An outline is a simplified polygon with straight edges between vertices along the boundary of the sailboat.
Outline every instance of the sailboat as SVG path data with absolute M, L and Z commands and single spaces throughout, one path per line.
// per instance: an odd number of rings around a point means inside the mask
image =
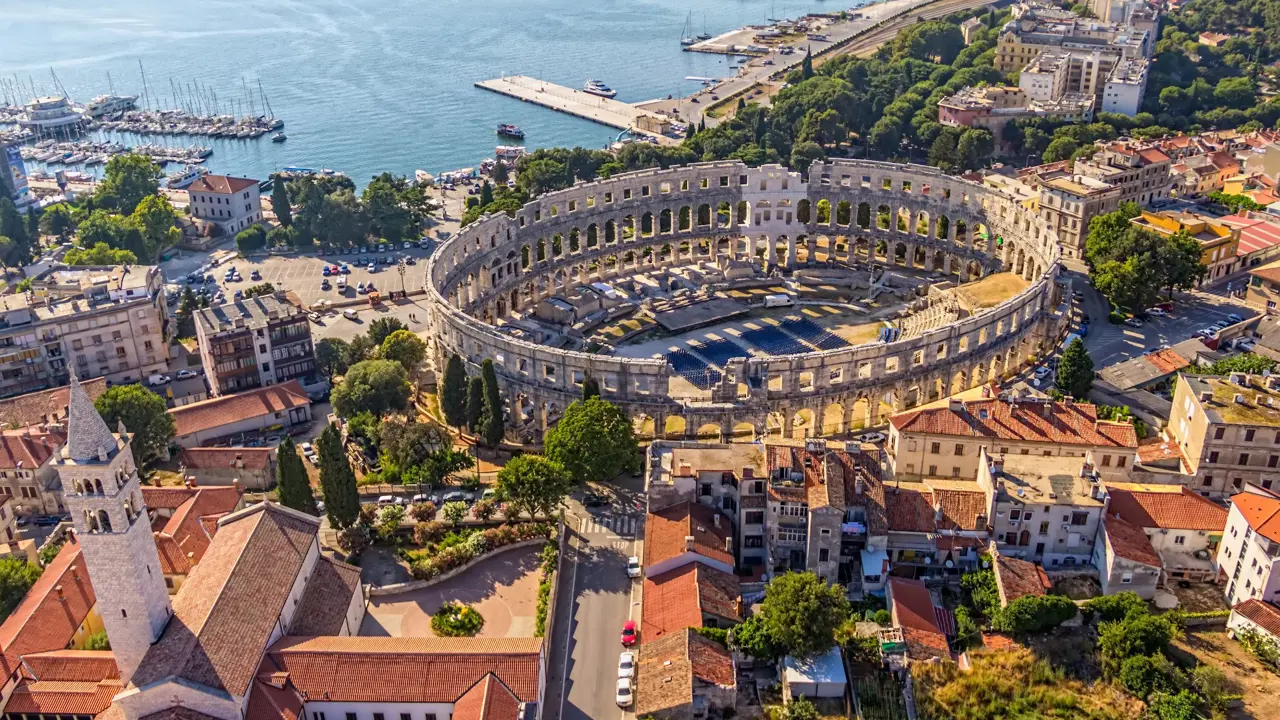
M 698 41 L 696 37 L 694 37 L 691 22 L 692 13 L 690 11 L 686 18 L 686 22 L 683 27 L 680 41 L 681 45 L 687 47 L 693 45 Z
M 696 36 L 698 40 L 703 41 L 710 40 L 713 36 L 707 31 L 706 26 L 706 18 L 704 13 L 704 25 L 702 33 Z

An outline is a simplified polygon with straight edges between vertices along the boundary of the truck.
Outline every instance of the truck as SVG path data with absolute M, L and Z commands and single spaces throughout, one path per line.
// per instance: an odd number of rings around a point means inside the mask
M 381 304 L 382 301 L 380 293 L 377 291 L 370 291 L 368 294 L 368 299 L 370 307 L 375 307 Z
M 794 299 L 791 295 L 785 294 L 773 294 L 764 296 L 764 305 L 766 308 L 787 307 L 794 305 Z

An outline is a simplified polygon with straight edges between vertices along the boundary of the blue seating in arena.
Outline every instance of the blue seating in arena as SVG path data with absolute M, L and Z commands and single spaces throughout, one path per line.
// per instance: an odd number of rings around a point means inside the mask
M 681 349 L 666 353 L 666 360 L 670 363 L 677 373 L 699 389 L 707 389 L 719 383 L 721 378 L 720 372 L 709 367 L 707 363 L 685 350 Z
M 728 361 L 734 358 L 749 357 L 749 352 L 733 341 L 723 339 L 707 340 L 694 348 L 698 353 L 719 367 L 724 367 Z
M 791 355 L 812 352 L 813 348 L 799 342 L 775 327 L 769 326 L 761 328 L 743 331 L 741 338 L 759 348 L 769 355 Z
M 832 350 L 850 346 L 848 342 L 818 325 L 809 319 L 789 319 L 782 322 L 782 328 L 804 341 L 822 350 Z

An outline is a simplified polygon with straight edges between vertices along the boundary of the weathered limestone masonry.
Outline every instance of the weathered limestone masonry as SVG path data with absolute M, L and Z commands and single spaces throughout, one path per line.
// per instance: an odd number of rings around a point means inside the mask
M 474 369 L 484 359 L 493 358 L 513 418 L 525 411 L 545 423 L 580 395 L 580 383 L 587 372 L 601 382 L 603 395 L 635 417 L 648 416 L 663 430 L 669 417 L 683 417 L 689 437 L 706 424 L 718 426 L 723 440 L 744 422 L 763 434 L 772 426 L 790 437 L 793 417 L 802 409 L 821 415 L 835 405 L 843 415 L 840 431 L 882 423 L 880 400 L 900 410 L 1013 373 L 1051 344 L 1061 331 L 1058 239 L 1041 219 L 998 192 L 927 167 L 865 161 L 837 160 L 813 165 L 806 176 L 775 165 L 751 169 L 738 162 L 719 162 L 626 174 L 541 196 L 510 218 L 503 214 L 480 219 L 438 248 L 428 267 L 432 359 L 439 369 L 455 351 Z M 673 370 L 663 359 L 638 360 L 552 349 L 511 337 L 492 326 L 494 319 L 531 306 L 578 283 L 613 279 L 723 256 L 790 268 L 817 263 L 818 237 L 826 238 L 827 261 L 940 270 L 959 283 L 1000 271 L 1015 272 L 1032 284 L 1001 305 L 914 338 L 805 354 L 731 360 L 722 383 L 707 393 L 685 396 L 671 390 Z M 854 405 L 866 399 L 864 417 L 854 418 Z

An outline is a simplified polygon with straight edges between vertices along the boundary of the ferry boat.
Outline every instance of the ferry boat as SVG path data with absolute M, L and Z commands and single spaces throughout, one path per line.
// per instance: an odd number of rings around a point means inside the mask
M 281 143 L 287 141 L 287 135 L 282 132 L 272 135 L 272 143 Z
M 188 165 L 181 171 L 170 174 L 167 178 L 166 187 L 170 189 L 185 189 L 194 183 L 194 182 L 210 172 L 207 168 L 195 165 Z
M 513 124 L 499 123 L 496 131 L 498 135 L 508 137 L 519 139 L 523 139 L 525 136 L 524 130 Z
M 83 107 L 83 114 L 91 118 L 96 119 L 106 115 L 111 115 L 135 109 L 138 96 L 133 95 L 123 96 L 106 94 L 95 97 Z
M 611 98 L 615 97 L 617 93 L 612 89 L 601 81 L 593 79 L 588 79 L 583 88 L 584 92 L 606 98 Z

